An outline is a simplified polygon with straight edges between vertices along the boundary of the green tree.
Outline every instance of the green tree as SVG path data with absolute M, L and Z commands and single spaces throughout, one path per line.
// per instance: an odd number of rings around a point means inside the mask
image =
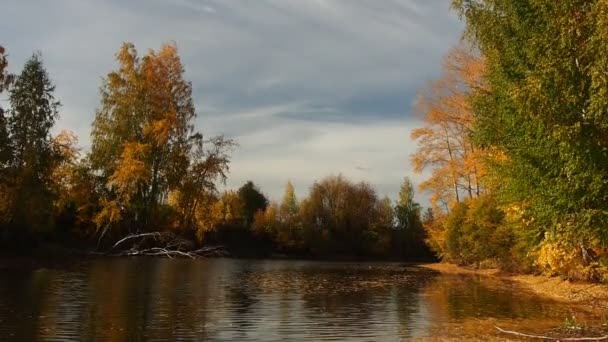
M 2 182 L 2 173 L 4 173 L 8 167 L 12 154 L 12 143 L 10 139 L 7 120 L 6 118 L 4 109 L 0 106 L 0 182 Z M 8 59 L 4 48 L 0 44 L 0 95 L 9 88 L 14 79 L 14 75 L 8 73 L 7 69 L 8 65 Z
M 395 215 L 397 223 L 396 228 L 393 233 L 392 244 L 393 250 L 404 255 L 412 256 L 424 253 L 425 249 L 424 238 L 425 238 L 424 229 L 421 220 L 421 209 L 419 204 L 414 201 L 415 189 L 413 184 L 410 179 L 406 177 L 401 186 L 397 203 L 395 207 Z
M 48 229 L 52 226 L 52 207 L 53 199 L 51 175 L 52 168 L 58 157 L 53 148 L 50 131 L 58 116 L 59 101 L 55 100 L 53 93 L 55 89 L 43 65 L 41 55 L 35 53 L 26 63 L 22 72 L 16 79 L 10 90 L 10 109 L 7 122 L 13 147 L 12 160 L 14 192 L 12 204 L 12 223 L 17 226 L 26 227 L 35 232 Z
M 246 226 L 252 226 L 256 212 L 260 211 L 264 211 L 267 207 L 269 203 L 268 199 L 266 197 L 252 181 L 248 181 L 238 189 L 238 195 L 243 203 L 244 209 L 244 214 L 245 222 Z
M 510 257 L 510 251 L 514 243 L 514 238 L 512 232 L 505 224 L 505 213 L 499 209 L 494 198 L 488 195 L 484 195 L 477 198 L 456 204 L 446 219 L 446 259 L 463 264 L 474 264 L 479 267 L 480 263 L 486 260 L 492 260 L 500 262 L 508 261 Z
M 393 205 L 393 202 L 387 195 L 377 202 L 376 211 L 378 214 L 376 221 L 373 226 L 372 233 L 372 240 L 373 240 L 371 248 L 374 255 L 379 256 L 386 256 L 390 253 L 392 253 L 391 246 L 394 231 L 396 227 L 395 212 Z
M 12 154 L 12 143 L 10 137 L 7 120 L 4 109 L 0 106 L 0 227 L 6 224 L 10 221 L 10 216 L 12 197 L 11 176 L 9 172 L 11 164 Z M 7 72 L 8 62 L 7 56 L 4 48 L 0 45 L 0 95 L 8 89 L 14 78 L 15 77 Z
M 608 196 L 608 120 L 608 85 L 605 74 L 608 63 L 608 22 L 606 18 L 608 2 L 601 0 L 574 0 L 554 1 L 454 0 L 453 5 L 466 20 L 467 37 L 473 41 L 486 58 L 488 87 L 475 92 L 473 105 L 476 117 L 475 138 L 478 144 L 487 148 L 497 156 L 490 165 L 490 176 L 501 200 L 521 208 L 526 223 L 523 231 L 531 247 L 542 245 L 547 236 L 567 241 L 564 245 L 579 246 L 569 253 L 593 256 L 592 250 L 605 250 L 608 245 L 608 212 L 605 207 Z M 588 263 L 595 258 L 580 257 Z

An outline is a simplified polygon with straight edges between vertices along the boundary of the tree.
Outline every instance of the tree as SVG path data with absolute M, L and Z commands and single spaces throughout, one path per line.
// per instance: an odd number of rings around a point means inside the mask
M 421 220 L 420 205 L 414 201 L 415 191 L 413 183 L 406 176 L 401 186 L 397 203 L 395 207 L 395 216 L 397 223 L 396 228 L 393 232 L 392 241 L 392 247 L 394 251 L 403 255 L 407 255 L 411 256 L 416 255 L 425 254 L 426 250 L 424 243 L 425 236 L 423 226 Z
M 432 192 L 432 203 L 434 207 L 449 210 L 449 203 L 461 201 L 465 196 L 471 198 L 478 196 L 482 189 L 480 179 L 483 175 L 483 167 L 481 163 L 482 152 L 473 143 L 470 138 L 474 118 L 470 103 L 469 92 L 484 87 L 484 59 L 465 45 L 451 50 L 444 61 L 442 77 L 430 84 L 419 93 L 416 111 L 425 118 L 426 124 L 424 128 L 413 129 L 411 138 L 418 141 L 418 149 L 411 157 L 415 172 L 421 172 L 428 168 L 432 169 L 431 177 L 420 185 L 421 190 Z
M 321 254 L 330 252 L 340 254 L 360 255 L 368 253 L 371 238 L 370 233 L 377 220 L 377 197 L 373 188 L 367 183 L 354 184 L 342 176 L 342 175 L 327 177 L 313 184 L 307 199 L 301 203 L 301 219 L 303 224 L 308 245 L 313 253 Z
M 510 250 L 513 245 L 513 237 L 512 232 L 504 223 L 505 213 L 499 209 L 495 200 L 492 196 L 485 195 L 474 199 L 469 199 L 454 206 L 454 210 L 448 215 L 446 222 L 446 237 L 445 256 L 447 260 L 463 264 L 474 264 L 478 267 L 483 260 L 495 260 L 500 261 L 509 259 Z
M 389 197 L 385 196 L 377 202 L 376 206 L 377 218 L 371 230 L 371 249 L 373 254 L 377 256 L 385 256 L 389 253 L 393 252 L 391 246 L 393 238 L 393 234 L 395 229 L 395 211 L 393 205 L 393 203 Z
M 174 207 L 177 211 L 179 215 L 179 224 L 182 229 L 193 229 L 196 221 L 195 217 L 199 206 L 204 206 L 209 199 L 217 194 L 216 182 L 220 181 L 225 183 L 229 169 L 229 163 L 230 159 L 228 153 L 236 144 L 232 139 L 228 139 L 222 136 L 213 137 L 205 141 L 202 136 L 198 135 L 194 137 L 194 148 L 192 148 L 186 173 L 177 189 L 172 192 L 174 199 Z
M 10 162 L 12 154 L 12 143 L 10 139 L 7 120 L 6 118 L 4 109 L 0 105 L 0 182 L 2 182 L 3 176 L 2 174 L 6 171 Z M 9 88 L 14 79 L 14 75 L 7 73 L 8 62 L 6 53 L 4 48 L 0 45 L 0 95 Z
M 298 212 L 298 204 L 293 185 L 290 180 L 288 181 L 285 188 L 285 192 L 280 207 L 280 211 L 282 218 L 286 221 L 290 221 Z
M 256 212 L 265 210 L 269 203 L 268 199 L 265 196 L 259 189 L 252 181 L 248 181 L 238 189 L 238 195 L 242 202 L 244 207 L 244 217 L 246 226 L 252 226 Z
M 59 101 L 55 100 L 53 93 L 55 89 L 43 65 L 41 55 L 35 53 L 26 63 L 22 72 L 16 79 L 10 90 L 10 109 L 7 123 L 13 150 L 11 161 L 13 172 L 14 195 L 12 205 L 12 224 L 19 226 L 27 227 L 35 231 L 47 229 L 52 225 L 52 204 L 53 194 L 51 190 L 51 172 L 55 161 L 58 157 L 54 151 L 50 131 L 58 116 Z
M 84 239 L 90 239 L 93 235 L 94 218 L 99 209 L 98 188 L 96 178 L 92 173 L 87 159 L 82 158 L 78 144 L 78 138 L 73 132 L 64 130 L 52 139 L 53 149 L 58 157 L 55 161 L 51 175 L 53 190 L 55 195 L 54 208 L 54 219 L 58 228 L 55 232 L 62 238 L 78 237 Z
M 253 225 L 253 229 L 256 236 L 273 240 L 280 246 L 286 245 L 280 240 L 279 235 L 284 228 L 279 216 L 279 207 L 276 202 L 271 202 L 265 210 L 260 210 L 256 212 Z
M 0 227 L 4 224 L 8 223 L 10 215 L 12 198 L 10 182 L 11 178 L 9 172 L 9 167 L 11 166 L 12 152 L 12 143 L 10 137 L 7 120 L 4 109 L 0 106 Z M 15 77 L 7 72 L 8 61 L 4 48 L 0 45 L 0 95 L 7 90 Z
M 533 1 L 527 0 L 513 2 L 497 0 L 454 0 L 453 5 L 466 20 L 466 34 L 486 58 L 488 87 L 475 92 L 473 106 L 476 115 L 475 140 L 481 145 L 500 154 L 489 166 L 490 175 L 497 187 L 497 194 L 503 202 L 519 206 L 526 221 L 524 236 L 532 249 L 542 245 L 548 237 L 563 241 L 558 246 L 577 246 L 575 253 L 580 253 L 581 267 L 585 267 L 600 259 L 592 255 L 605 251 L 608 244 L 608 213 L 605 208 L 608 197 L 608 122 L 606 111 L 608 105 L 608 85 L 605 74 L 608 63 L 608 49 L 605 42 L 608 37 L 606 14 L 608 3 L 602 0 Z M 571 248 L 563 253 L 574 253 Z
M 195 173 L 200 172 L 205 154 L 214 152 L 205 151 L 201 135 L 193 132 L 192 122 L 196 115 L 191 96 L 191 84 L 183 78 L 184 71 L 175 44 L 164 44 L 158 52 L 151 50 L 140 59 L 133 44 L 125 43 L 117 55 L 119 66 L 118 70 L 110 72 L 103 82 L 101 89 L 101 107 L 96 114 L 92 133 L 91 164 L 94 171 L 100 173 L 106 188 L 102 195 L 102 209 L 96 220 L 103 235 L 108 227 L 125 226 L 129 229 L 148 230 L 162 222 L 166 222 L 162 208 L 170 192 L 181 188 L 188 183 L 210 182 L 206 174 L 203 181 L 197 181 Z M 227 169 L 221 166 L 214 171 L 213 181 Z M 218 158 L 222 159 L 225 144 L 221 143 Z M 195 154 L 195 159 L 191 165 L 190 154 Z M 192 204 L 192 200 L 188 198 L 187 203 Z M 192 220 L 189 213 L 187 220 Z

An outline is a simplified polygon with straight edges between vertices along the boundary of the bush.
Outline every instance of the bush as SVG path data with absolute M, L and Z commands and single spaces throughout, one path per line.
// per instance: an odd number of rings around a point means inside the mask
M 547 234 L 543 241 L 533 254 L 535 257 L 535 265 L 544 273 L 553 276 L 560 276 L 569 280 L 587 280 L 604 282 L 608 282 L 608 256 L 603 248 L 600 248 L 598 243 L 593 242 L 584 242 L 583 238 L 579 237 L 579 242 L 574 244 L 575 238 L 554 234 Z
M 514 243 L 514 235 L 511 229 L 506 225 L 504 212 L 498 207 L 496 202 L 491 196 L 483 196 L 455 204 L 445 221 L 445 252 L 444 259 L 461 264 L 474 264 L 479 266 L 482 261 L 493 260 L 501 264 L 503 260 L 508 258 Z

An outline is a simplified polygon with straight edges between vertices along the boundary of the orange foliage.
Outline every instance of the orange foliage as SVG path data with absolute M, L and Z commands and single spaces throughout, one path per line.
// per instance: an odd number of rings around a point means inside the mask
M 484 174 L 483 159 L 484 151 L 477 149 L 471 141 L 471 129 L 474 119 L 469 100 L 470 91 L 484 86 L 483 78 L 485 66 L 483 58 L 462 45 L 452 50 L 445 59 L 441 78 L 431 83 L 420 92 L 415 108 L 416 112 L 425 118 L 426 126 L 411 131 L 411 138 L 418 141 L 418 149 L 411 157 L 415 172 L 421 172 L 428 168 L 432 169 L 431 176 L 420 185 L 420 190 L 432 193 L 432 204 L 435 209 L 448 209 L 451 202 L 459 202 L 465 197 L 478 197 L 482 189 L 480 181 Z

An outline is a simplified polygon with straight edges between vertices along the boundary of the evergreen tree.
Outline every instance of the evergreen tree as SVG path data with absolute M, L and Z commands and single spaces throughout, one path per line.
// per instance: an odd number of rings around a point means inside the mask
M 248 227 L 253 224 L 256 212 L 265 210 L 269 203 L 268 199 L 266 197 L 252 181 L 247 181 L 242 187 L 238 189 L 238 195 L 244 207 L 244 213 L 245 223 Z
M 0 182 L 2 182 L 2 175 L 8 166 L 12 153 L 12 145 L 9 134 L 7 121 L 4 110 L 0 105 Z M 8 89 L 14 78 L 15 77 L 7 72 L 8 62 L 4 48 L 0 45 L 0 95 L 6 90 Z
M 58 157 L 53 148 L 51 130 L 58 116 L 59 101 L 55 100 L 53 93 L 55 88 L 43 66 L 41 54 L 34 54 L 26 63 L 22 72 L 16 79 L 10 91 L 10 109 L 7 122 L 11 140 L 14 147 L 12 161 L 14 188 L 12 219 L 12 223 L 19 226 L 25 226 L 36 231 L 52 226 L 52 210 L 51 173 L 54 162 Z
M 10 183 L 12 178 L 9 173 L 12 156 L 12 144 L 9 133 L 7 120 L 4 109 L 0 105 L 0 226 L 7 224 L 10 220 L 11 214 L 11 203 L 13 198 Z M 0 95 L 7 90 L 15 77 L 7 72 L 8 61 L 4 48 L 0 45 Z
M 410 179 L 406 177 L 401 186 L 397 203 L 395 207 L 395 214 L 397 225 L 393 233 L 392 246 L 395 252 L 411 256 L 420 254 L 423 251 L 425 251 L 424 242 L 424 231 L 420 216 L 420 205 L 414 201 L 414 197 L 415 193 L 414 186 Z

